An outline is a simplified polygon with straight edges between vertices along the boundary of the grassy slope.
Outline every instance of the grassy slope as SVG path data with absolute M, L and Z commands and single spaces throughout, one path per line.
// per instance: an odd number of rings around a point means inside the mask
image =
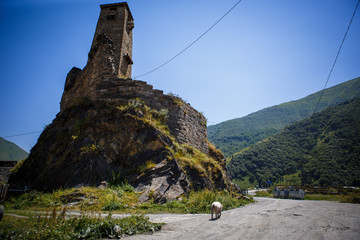
M 302 184 L 319 184 L 324 186 L 328 186 L 335 182 L 341 185 L 360 185 L 360 171 L 359 167 L 360 161 L 360 137 L 358 133 L 360 132 L 360 97 L 348 103 L 341 104 L 335 107 L 329 108 L 306 119 L 286 127 L 283 131 L 238 153 L 233 155 L 228 167 L 232 176 L 240 180 L 246 177 L 252 182 L 263 184 L 268 180 L 275 182 L 281 180 L 282 176 L 300 173 Z
M 267 108 L 243 117 L 223 122 L 219 124 L 210 126 L 208 128 L 208 139 L 212 142 L 223 152 L 226 157 L 239 151 L 280 131 L 290 124 L 308 117 L 312 114 L 321 92 L 317 92 L 299 100 L 289 102 Z M 356 78 L 325 90 L 320 103 L 317 109 L 318 112 L 330 106 L 336 105 L 340 103 L 360 96 L 360 78 Z
M 28 155 L 28 153 L 19 147 L 15 144 L 4 139 L 0 137 L 0 161 L 19 161 L 27 157 Z

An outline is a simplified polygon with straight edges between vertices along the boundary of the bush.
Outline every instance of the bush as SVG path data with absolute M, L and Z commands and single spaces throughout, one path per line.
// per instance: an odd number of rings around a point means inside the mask
M 340 199 L 341 202 L 352 203 L 358 203 L 359 205 L 360 201 L 360 192 L 353 192 L 355 193 L 351 193 L 348 195 L 342 195 Z
M 256 195 L 254 196 L 259 197 L 273 197 L 273 195 L 267 191 L 256 191 L 255 193 Z

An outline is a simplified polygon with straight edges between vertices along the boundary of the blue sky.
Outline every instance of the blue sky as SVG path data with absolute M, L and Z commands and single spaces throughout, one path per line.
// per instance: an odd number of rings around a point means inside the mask
M 241 117 L 264 108 L 304 97 L 323 88 L 327 77 L 357 2 L 356 0 L 305 0 L 299 1 L 277 0 L 243 0 L 231 13 L 197 43 L 169 64 L 155 72 L 140 79 L 167 93 L 171 92 L 177 94 L 206 116 L 210 125 L 234 118 Z M 40 131 L 56 117 L 67 73 L 74 66 L 83 68 L 86 63 L 100 10 L 99 5 L 115 2 L 98 0 L 0 0 L 0 73 L 0 137 L 36 131 Z M 135 19 L 133 55 L 133 76 L 137 76 L 149 71 L 171 58 L 194 40 L 207 29 L 239 0 L 217 1 L 213 0 L 181 1 L 155 0 L 129 0 L 128 3 Z M 358 10 L 328 85 L 329 87 L 360 76 L 360 10 Z M 27 151 L 35 144 L 40 133 L 23 136 L 7 138 Z

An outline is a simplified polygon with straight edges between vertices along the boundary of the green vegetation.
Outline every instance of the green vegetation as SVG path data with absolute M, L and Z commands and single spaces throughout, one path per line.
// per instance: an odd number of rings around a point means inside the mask
M 273 197 L 272 193 L 271 193 L 268 191 L 256 191 L 255 194 L 256 197 Z
M 33 239 L 89 239 L 120 238 L 127 235 L 131 235 L 146 232 L 159 231 L 164 224 L 160 223 L 155 223 L 149 222 L 148 218 L 144 216 L 132 216 L 121 219 L 115 219 L 111 218 L 111 215 L 105 218 L 97 217 L 92 217 L 84 215 L 78 217 L 70 218 L 65 215 L 66 210 L 63 210 L 61 214 L 57 216 L 56 208 L 50 216 L 40 217 L 31 217 L 27 219 L 21 219 L 6 215 L 0 224 L 0 239 L 24 239 L 28 240 Z
M 20 168 L 26 159 L 26 158 L 22 160 L 21 160 L 18 162 L 17 162 L 15 166 L 11 169 L 10 170 L 11 173 L 16 173 Z
M 137 205 L 138 201 L 138 194 L 134 192 L 132 187 L 125 183 L 105 189 L 99 189 L 91 187 L 84 187 L 77 189 L 74 188 L 70 189 L 61 189 L 52 193 L 42 193 L 35 191 L 21 195 L 20 197 L 12 198 L 6 202 L 6 209 L 43 209 L 48 210 L 53 207 L 59 207 L 65 204 L 75 202 L 79 203 L 70 208 L 74 210 L 91 211 L 99 211 L 104 210 L 111 211 L 130 208 Z
M 315 114 L 309 118 L 289 126 L 286 129 L 270 138 L 260 142 L 233 155 L 228 163 L 228 168 L 231 176 L 240 181 L 248 179 L 250 183 L 254 183 L 265 186 L 267 181 L 286 183 L 287 186 L 291 183 L 298 185 L 300 179 L 302 185 L 339 186 L 360 186 L 360 168 L 358 167 L 360 162 L 360 97 L 349 102 L 327 109 L 322 112 Z
M 189 168 L 198 172 L 200 177 L 205 177 L 214 183 L 214 179 L 218 179 L 219 175 L 225 176 L 224 168 L 219 161 L 215 160 L 214 158 L 210 157 L 199 150 L 187 144 L 177 144 L 175 141 L 174 147 L 169 149 L 173 154 L 174 157 L 187 173 L 186 169 Z
M 340 195 L 331 195 L 315 194 L 309 194 L 305 195 L 304 199 L 307 200 L 312 200 L 329 201 L 340 201 L 342 200 L 342 196 Z
M 253 199 L 246 200 L 241 197 L 241 195 L 236 194 L 225 191 L 213 191 L 206 189 L 199 191 L 192 191 L 189 196 L 178 200 L 168 202 L 164 204 L 155 204 L 152 202 L 148 202 L 141 205 L 139 209 L 146 209 L 147 212 L 154 213 L 168 212 L 175 213 L 210 213 L 211 203 L 215 201 L 220 201 L 223 205 L 223 209 L 226 210 L 237 208 L 250 203 L 254 202 Z
M 321 93 L 317 92 L 302 99 L 285 103 L 267 108 L 251 114 L 247 116 L 223 122 L 219 124 L 210 126 L 208 128 L 208 139 L 215 144 L 227 157 L 248 147 L 279 132 L 286 127 L 286 126 L 308 117 L 313 113 L 315 106 Z M 317 109 L 318 112 L 325 109 L 330 106 L 333 106 L 360 96 L 360 77 L 335 86 L 325 90 L 320 103 Z
M 156 204 L 151 201 L 141 204 L 139 203 L 137 198 L 138 194 L 133 191 L 132 187 L 126 184 L 120 186 L 116 186 L 106 189 L 87 188 L 61 190 L 48 194 L 36 192 L 30 192 L 19 197 L 10 199 L 6 204 L 7 212 L 28 216 L 28 218 L 17 218 L 10 215 L 6 215 L 0 224 L 0 239 L 85 239 L 118 238 L 128 235 L 158 230 L 164 225 L 160 223 L 152 223 L 143 215 L 138 215 L 120 219 L 114 219 L 110 216 L 112 211 L 135 214 L 169 212 L 176 213 L 210 213 L 210 209 L 212 201 L 220 201 L 223 205 L 225 210 L 239 207 L 252 202 L 252 199 L 244 199 L 239 195 L 225 190 L 216 192 L 208 190 L 196 191 L 191 192 L 188 196 L 178 200 L 168 202 L 164 204 Z M 69 217 L 65 212 L 69 210 L 81 210 L 86 211 L 79 217 Z M 74 206 L 69 206 L 64 208 L 60 206 L 76 199 L 74 198 L 81 198 L 80 203 Z M 110 211 L 110 215 L 105 218 L 100 218 L 99 210 Z M 28 210 L 52 211 L 40 216 L 36 213 Z
M 208 213 L 210 210 L 210 204 L 214 201 L 221 201 L 225 209 L 230 209 L 239 207 L 252 202 L 252 200 L 243 199 L 241 195 L 224 190 L 222 191 L 213 191 L 206 189 L 198 191 L 193 191 L 180 199 L 168 202 L 164 204 L 157 204 L 151 201 L 140 204 L 138 197 L 141 193 L 136 193 L 130 185 L 124 183 L 118 186 L 112 186 L 106 189 L 100 189 L 89 187 L 84 187 L 77 189 L 71 189 L 59 190 L 52 193 L 44 193 L 33 191 L 7 201 L 5 207 L 7 211 L 23 215 L 22 211 L 27 210 L 32 210 L 49 211 L 55 207 L 61 207 L 65 205 L 68 210 L 91 212 L 108 211 L 115 212 L 136 214 L 143 213 L 158 213 L 162 212 L 183 213 Z M 74 202 L 78 204 L 68 204 Z
M 159 130 L 165 135 L 169 136 L 170 132 L 168 126 L 167 127 L 166 122 L 168 115 L 168 110 L 164 109 L 162 109 L 159 111 L 156 110 L 151 108 L 145 104 L 143 100 L 137 98 L 129 101 L 127 104 L 117 107 L 117 109 L 124 113 L 127 112 L 137 119 Z
M 23 160 L 23 159 L 28 157 L 29 154 L 25 151 L 19 147 L 15 144 L 0 137 L 0 161 L 18 161 Z

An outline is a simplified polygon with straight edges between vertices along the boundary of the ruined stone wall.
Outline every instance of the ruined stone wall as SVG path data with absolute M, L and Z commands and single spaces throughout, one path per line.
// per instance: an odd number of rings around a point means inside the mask
M 10 175 L 10 170 L 16 165 L 17 161 L 0 161 L 0 183 L 7 183 Z
M 139 81 L 128 79 L 110 78 L 100 81 L 95 92 L 96 99 L 121 105 L 122 104 L 126 104 L 130 99 L 139 98 L 143 100 L 145 104 L 157 110 L 166 109 L 168 110 L 168 114 L 167 125 L 169 126 L 170 132 L 176 139 L 180 143 L 187 143 L 197 148 L 203 152 L 208 154 L 207 135 L 206 120 L 204 116 L 193 108 L 191 105 L 174 96 L 163 94 L 163 91 L 154 89 L 152 85 L 150 85 L 143 81 Z

